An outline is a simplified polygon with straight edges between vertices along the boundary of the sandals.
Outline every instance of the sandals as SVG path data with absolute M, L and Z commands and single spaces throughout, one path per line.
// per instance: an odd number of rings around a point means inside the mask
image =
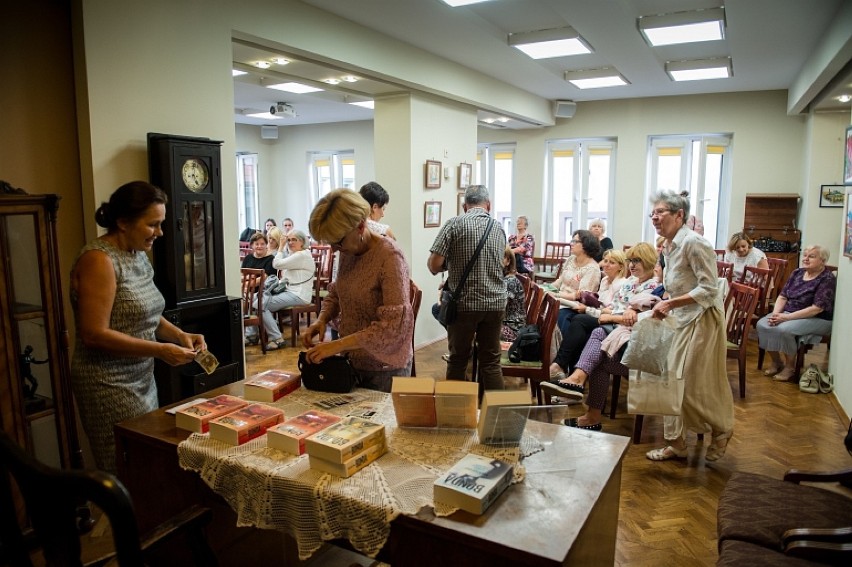
M 669 446 L 651 450 L 646 453 L 646 458 L 653 461 L 662 461 L 674 459 L 685 459 L 688 454 L 688 449 L 685 447 L 681 449 L 670 445 Z
M 728 443 L 733 434 L 733 430 L 725 432 L 713 437 L 713 443 L 707 450 L 705 457 L 706 460 L 712 462 L 717 460 L 723 457 L 726 451 Z
M 773 366 L 763 371 L 764 376 L 771 377 L 783 370 L 783 366 Z
M 595 431 L 602 431 L 602 423 L 581 425 L 578 420 L 578 418 L 567 418 L 563 420 L 563 424 L 569 427 L 572 427 L 580 429 Z
M 785 367 L 772 377 L 773 381 L 785 382 L 789 381 L 795 377 L 795 369 L 787 367 Z

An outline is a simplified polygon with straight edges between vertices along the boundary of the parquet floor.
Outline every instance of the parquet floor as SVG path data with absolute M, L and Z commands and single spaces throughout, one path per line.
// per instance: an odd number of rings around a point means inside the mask
M 662 419 L 646 416 L 641 444 L 631 446 L 624 460 L 623 467 L 616 566 L 708 566 L 716 564 L 716 509 L 719 495 L 732 471 L 738 470 L 765 474 L 779 479 L 788 468 L 828 470 L 852 466 L 852 460 L 842 444 L 848 422 L 831 395 L 800 393 L 796 384 L 774 382 L 756 369 L 756 347 L 752 341 L 754 351 L 748 354 L 746 399 L 738 398 L 737 360 L 729 359 L 728 372 L 735 399 L 735 434 L 723 459 L 713 463 L 704 461 L 701 443 L 692 436 L 688 461 L 651 462 L 644 457 L 646 451 L 662 445 Z M 262 355 L 259 347 L 247 347 L 247 375 L 271 368 L 296 368 L 297 348 L 285 348 Z M 417 375 L 444 378 L 445 363 L 439 358 L 445 350 L 445 341 L 440 341 L 416 351 Z M 604 433 L 629 436 L 632 432 L 633 417 L 626 413 L 626 386 L 622 386 L 617 417 L 613 421 L 604 416 Z M 815 362 L 824 368 L 827 364 L 825 345 L 820 345 L 808 356 L 807 363 Z M 509 387 L 525 387 L 523 383 L 507 380 Z M 580 415 L 583 406 L 576 405 L 570 410 Z

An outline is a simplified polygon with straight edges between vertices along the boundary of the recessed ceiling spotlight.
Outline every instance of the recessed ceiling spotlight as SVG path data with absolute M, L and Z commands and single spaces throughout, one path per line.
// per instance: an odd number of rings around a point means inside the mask
M 848 95 L 849 94 L 845 94 L 837 97 L 836 98 L 839 102 L 844 103 L 846 103 L 852 100 L 852 96 Z
M 291 62 L 287 59 L 283 57 L 274 57 L 270 60 L 276 64 L 281 65 L 286 65 L 290 63 Z
M 340 78 L 346 82 L 353 83 L 359 81 L 358 77 L 356 77 L 352 75 L 346 75 Z
M 495 122 L 495 120 L 496 119 L 488 117 L 490 118 L 484 118 L 483 121 L 489 124 L 491 124 Z
M 271 63 L 267 61 L 258 61 L 254 62 L 254 66 L 255 66 L 262 69 L 266 69 L 270 67 L 271 67 Z
M 331 85 L 336 85 L 340 83 L 341 82 L 339 79 L 333 78 L 329 78 L 322 81 L 324 82 Z
M 502 123 L 507 123 L 509 120 L 509 118 L 505 117 L 499 117 L 497 120 Z

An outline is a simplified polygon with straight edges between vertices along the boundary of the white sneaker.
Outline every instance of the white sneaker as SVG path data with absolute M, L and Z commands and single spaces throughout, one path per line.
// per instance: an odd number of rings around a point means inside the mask
M 449 362 L 450 357 L 450 353 L 446 353 L 441 356 L 441 357 L 445 362 Z

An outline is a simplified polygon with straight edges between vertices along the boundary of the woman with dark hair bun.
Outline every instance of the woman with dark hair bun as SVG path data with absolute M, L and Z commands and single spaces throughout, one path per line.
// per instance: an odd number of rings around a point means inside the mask
M 75 262 L 71 276 L 71 298 L 76 324 L 76 342 L 72 365 L 72 386 L 82 423 L 94 454 L 97 468 L 115 473 L 116 469 L 113 426 L 118 422 L 152 411 L 158 407 L 157 390 L 153 375 L 154 359 L 158 358 L 173 366 L 193 362 L 197 351 L 207 348 L 202 335 L 186 333 L 161 316 L 166 303 L 153 281 L 154 272 L 147 255 L 156 239 L 161 236 L 167 198 L 163 191 L 147 182 L 135 181 L 119 187 L 94 215 L 97 223 L 108 232 L 86 245 Z

